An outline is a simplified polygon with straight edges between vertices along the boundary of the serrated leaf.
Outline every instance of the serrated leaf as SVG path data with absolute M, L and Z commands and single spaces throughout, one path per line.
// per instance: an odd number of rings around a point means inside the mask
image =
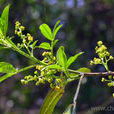
M 2 29 L 3 34 L 6 36 L 7 31 L 8 27 L 8 24 L 9 12 L 10 5 L 7 5 L 4 9 L 1 16 L 1 20 L 3 25 L 1 29 Z
M 88 73 L 92 71 L 88 68 L 82 67 L 84 68 L 81 68 L 75 71 L 81 72 Z
M 76 62 L 76 60 L 79 56 L 83 54 L 83 52 L 81 52 L 75 55 L 70 57 L 67 62 L 66 65 L 67 69 L 75 60 Z
M 41 24 L 39 28 L 41 32 L 47 39 L 52 41 L 53 40 L 52 35 L 52 33 L 50 27 L 46 24 L 42 24 L 42 26 Z
M 39 47 L 40 48 L 41 48 L 45 49 L 50 50 L 51 48 L 50 44 L 46 42 L 44 42 L 40 44 Z
M 5 62 L 0 62 L 0 73 L 12 73 L 16 71 L 17 70 L 13 67 L 14 66 L 10 64 Z
M 58 64 L 63 67 L 65 68 L 66 66 L 67 59 L 66 55 L 64 51 L 64 47 L 63 46 L 59 46 L 61 47 L 59 48 L 56 55 Z

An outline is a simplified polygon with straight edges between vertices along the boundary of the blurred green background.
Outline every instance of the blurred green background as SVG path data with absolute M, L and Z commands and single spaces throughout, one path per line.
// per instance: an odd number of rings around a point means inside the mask
M 9 29 L 9 36 L 14 36 L 14 25 L 17 20 L 21 22 L 26 28 L 28 32 L 29 32 L 33 35 L 35 39 L 39 40 L 39 42 L 45 41 L 44 37 L 40 33 L 38 28 L 40 24 L 45 23 L 49 24 L 50 27 L 53 27 L 56 22 L 59 18 L 64 25 L 60 32 L 58 33 L 57 37 L 60 41 L 56 47 L 55 50 L 61 45 L 65 46 L 65 50 L 68 56 L 73 55 L 78 52 L 83 51 L 85 52 L 76 63 L 72 65 L 72 68 L 75 69 L 85 66 L 91 68 L 94 73 L 94 71 L 101 72 L 106 70 L 103 67 L 99 65 L 92 67 L 89 64 L 89 62 L 95 55 L 94 49 L 96 45 L 97 41 L 102 40 L 109 49 L 110 53 L 114 54 L 114 0 L 0 0 L 0 14 L 4 8 L 9 2 L 11 5 L 9 21 L 10 22 Z M 20 83 L 20 79 L 25 75 L 33 72 L 33 68 L 30 72 L 21 73 L 7 80 L 0 84 L 0 114 L 37 114 L 46 95 L 50 88 L 48 84 L 44 85 L 37 86 L 30 84 L 25 86 Z M 87 77 L 89 78 L 84 78 L 82 86 L 79 94 L 77 106 L 77 110 L 78 114 L 114 114 L 114 102 L 113 104 L 112 94 L 114 90 L 113 88 L 109 88 L 104 84 L 100 82 L 101 78 L 97 77 Z M 17 53 L 10 50 L 0 50 L 0 61 L 4 61 L 12 63 L 16 68 L 21 68 L 32 63 L 22 56 Z M 61 114 L 65 110 L 68 105 L 72 103 L 73 97 L 74 96 L 77 84 L 77 81 L 74 81 L 66 87 L 64 95 L 56 107 L 54 114 Z M 108 107 L 111 106 L 113 110 L 108 110 L 101 111 L 97 110 L 94 112 L 90 109 L 97 106 L 104 106 Z M 41 59 L 42 50 L 35 50 L 35 56 Z M 114 65 L 114 61 L 110 61 L 110 68 L 113 72 Z M 17 42 L 18 40 L 13 41 Z

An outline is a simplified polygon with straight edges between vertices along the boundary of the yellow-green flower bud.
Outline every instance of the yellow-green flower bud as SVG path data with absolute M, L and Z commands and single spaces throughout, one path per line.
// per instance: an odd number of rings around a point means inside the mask
M 43 66 L 42 65 L 38 65 L 37 64 L 36 69 L 41 70 L 42 70 Z
M 19 21 L 16 21 L 15 25 L 18 26 L 20 26 L 21 25 Z
M 38 80 L 35 84 L 36 86 L 40 84 Z
M 56 79 L 57 82 L 60 83 L 63 81 L 60 79 Z
M 21 31 L 17 31 L 17 35 L 20 36 L 22 35 L 22 32 Z
M 114 92 L 112 95 L 114 99 Z
M 44 76 L 45 74 L 45 72 L 43 71 L 41 71 L 41 75 Z
M 25 28 L 24 26 L 20 26 L 20 28 L 22 31 L 26 29 Z
M 109 87 L 114 86 L 114 82 L 111 82 L 107 84 Z
M 47 79 L 48 82 L 50 83 L 54 80 L 51 78 Z
M 44 79 L 43 78 L 39 78 L 39 83 L 45 83 Z
M 35 82 L 36 80 L 37 82 L 38 78 L 35 74 L 33 78 Z
M 97 58 L 94 58 L 93 62 L 95 63 L 93 64 L 101 64 L 101 59 Z
M 98 46 L 100 46 L 104 43 L 101 41 L 99 41 L 97 42 Z
M 60 90 L 60 87 L 58 86 L 55 87 L 56 90 Z
M 113 56 L 109 56 L 110 61 L 111 60 L 114 59 Z
M 35 71 L 34 70 L 34 74 L 37 74 L 39 72 Z
M 21 83 L 24 84 L 25 84 L 25 80 L 23 79 L 21 79 Z
M 94 63 L 91 59 L 90 64 L 91 65 L 95 64 Z
M 103 78 L 102 77 L 101 82 L 104 82 L 105 80 L 105 78 Z

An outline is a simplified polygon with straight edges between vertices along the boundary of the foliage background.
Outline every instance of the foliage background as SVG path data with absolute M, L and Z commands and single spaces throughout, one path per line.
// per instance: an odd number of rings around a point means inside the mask
M 27 28 L 27 32 L 30 32 L 34 37 L 34 38 L 39 40 L 39 42 L 45 41 L 45 40 L 40 33 L 38 28 L 40 24 L 45 23 L 49 24 L 52 27 L 59 18 L 64 25 L 57 37 L 60 40 L 55 50 L 61 45 L 65 46 L 66 52 L 68 56 L 73 55 L 77 52 L 82 51 L 86 53 L 79 58 L 77 63 L 76 63 L 71 67 L 75 69 L 81 67 L 86 66 L 92 69 L 92 71 L 104 71 L 104 68 L 98 65 L 99 66 L 91 67 L 88 62 L 95 56 L 94 49 L 97 41 L 101 39 L 108 48 L 109 46 L 109 51 L 114 55 L 114 14 L 114 0 L 0 0 L 0 14 L 4 7 L 9 3 L 11 3 L 10 16 L 9 23 L 10 21 L 9 30 L 9 36 L 14 35 L 14 27 L 15 21 L 19 21 Z M 17 75 L 11 78 L 0 84 L 0 114 L 37 114 L 42 103 L 44 98 L 49 90 L 49 85 L 41 85 L 37 87 L 31 84 L 26 86 L 20 84 L 20 80 L 25 74 L 32 73 L 33 69 L 29 72 L 25 72 Z M 112 106 L 112 108 L 114 104 L 111 95 L 114 90 L 113 88 L 109 88 L 104 84 L 100 82 L 101 78 L 97 77 L 89 77 L 84 79 L 83 84 L 79 95 L 77 108 L 78 114 L 82 114 L 89 113 L 88 110 L 89 110 L 91 114 L 93 113 L 91 108 L 97 106 Z M 17 69 L 32 63 L 22 56 L 10 50 L 2 50 L 0 47 L 0 61 L 6 61 L 12 63 Z M 65 93 L 63 97 L 56 107 L 54 114 L 61 114 L 70 103 L 71 105 L 77 84 L 77 81 L 74 81 L 66 87 Z M 99 114 L 109 114 L 113 113 L 114 109 L 109 112 L 108 110 L 102 111 L 97 110 L 96 113 Z M 42 50 L 36 50 L 35 53 L 36 57 L 41 58 Z M 114 61 L 111 61 L 110 68 L 113 72 Z M 20 40 L 15 38 L 14 43 Z

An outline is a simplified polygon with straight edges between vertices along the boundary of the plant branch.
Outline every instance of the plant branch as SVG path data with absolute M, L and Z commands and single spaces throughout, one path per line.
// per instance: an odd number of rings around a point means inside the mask
M 0 82 L 1 82 L 10 77 L 12 77 L 12 76 L 24 71 L 25 71 L 32 68 L 36 66 L 37 65 L 30 65 L 30 66 L 20 69 L 15 72 L 7 74 L 3 75 L 5 76 L 0 77 Z
M 84 73 L 84 76 L 106 76 L 113 75 L 114 77 L 114 72 L 108 71 L 110 72 L 96 72 L 88 73 Z
M 73 110 L 72 114 L 76 114 L 76 105 L 79 92 L 82 80 L 84 76 L 83 72 L 81 76 L 82 77 L 80 77 L 78 85 L 76 91 L 73 101 Z
M 84 76 L 107 76 L 111 75 L 114 76 L 114 72 L 111 71 L 107 72 L 93 72 L 87 73 L 77 71 L 69 69 L 67 69 L 71 72 L 72 72 L 82 75 L 82 73 L 83 73 Z

